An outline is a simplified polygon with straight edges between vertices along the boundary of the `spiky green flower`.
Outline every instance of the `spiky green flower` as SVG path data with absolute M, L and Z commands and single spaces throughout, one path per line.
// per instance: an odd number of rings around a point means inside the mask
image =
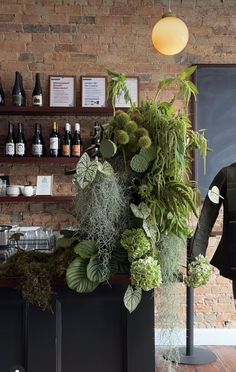
M 145 135 L 145 136 L 140 137 L 138 141 L 138 143 L 139 147 L 144 148 L 148 148 L 150 147 L 152 142 L 151 143 L 151 139 L 150 137 Z
M 146 236 L 143 229 L 141 228 L 137 228 L 139 229 L 132 229 L 130 230 L 126 229 L 123 233 L 121 239 L 121 243 L 122 247 L 128 251 L 128 258 L 130 262 L 142 257 L 151 249 L 151 245 L 149 240 Z
M 125 126 L 130 120 L 130 118 L 128 114 L 124 112 L 120 111 L 117 111 L 114 119 L 116 125 L 119 129 L 123 129 Z
M 143 136 L 149 136 L 148 130 L 146 128 L 142 127 L 138 128 L 135 132 L 135 136 L 136 134 L 137 138 L 139 138 Z
M 149 257 L 132 262 L 130 272 L 131 270 L 131 285 L 137 288 L 140 288 L 146 291 L 148 291 L 157 287 L 159 287 L 162 281 L 161 274 L 161 270 L 157 260 L 156 261 L 153 257 L 149 256 Z
M 138 127 L 137 123 L 133 120 L 128 121 L 125 125 L 124 128 L 129 134 L 134 132 L 136 131 Z
M 123 130 L 117 130 L 116 133 L 116 140 L 118 144 L 124 145 L 128 143 L 129 141 L 129 136 L 127 132 Z

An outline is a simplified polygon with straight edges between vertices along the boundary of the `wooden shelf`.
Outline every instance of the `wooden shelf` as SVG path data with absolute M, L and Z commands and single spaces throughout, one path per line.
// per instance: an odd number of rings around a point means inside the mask
M 73 116 L 78 115 L 83 116 L 109 116 L 113 113 L 110 107 L 93 108 L 71 107 L 28 107 L 8 106 L 0 106 L 0 115 L 17 115 L 40 116 L 45 116 L 62 115 Z
M 73 164 L 75 165 L 79 160 L 78 158 L 74 157 L 10 157 L 0 156 L 0 164 L 3 163 L 7 163 L 16 164 L 14 163 L 20 164 L 35 163 L 33 164 L 45 163 L 50 164 L 48 163 L 55 164 Z
M 112 285 L 122 285 L 126 286 L 126 285 L 130 284 L 130 278 L 128 274 L 118 274 L 116 275 L 115 275 L 109 279 L 109 284 Z M 16 288 L 18 284 L 21 279 L 20 277 L 0 277 L 0 288 L 6 287 L 11 288 Z M 61 278 L 55 278 L 53 281 L 53 285 L 56 287 L 61 287 L 66 286 L 66 285 L 65 281 Z M 101 286 L 103 285 L 102 283 Z
M 55 196 L 45 195 L 40 195 L 28 197 L 20 195 L 20 196 L 15 197 L 7 196 L 0 196 L 0 203 L 13 203 L 11 202 L 19 203 L 23 202 L 38 203 L 60 203 L 65 202 L 72 201 L 73 197 L 74 196 L 62 195 Z

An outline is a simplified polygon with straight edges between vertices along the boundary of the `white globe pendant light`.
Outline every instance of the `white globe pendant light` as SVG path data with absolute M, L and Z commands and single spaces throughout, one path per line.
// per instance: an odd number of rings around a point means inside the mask
M 188 29 L 185 23 L 173 13 L 171 11 L 169 7 L 169 11 L 163 15 L 162 19 L 157 22 L 153 29 L 152 34 L 152 41 L 154 46 L 156 50 L 165 55 L 175 55 L 181 52 L 186 46 L 188 42 L 189 38 L 189 34 Z

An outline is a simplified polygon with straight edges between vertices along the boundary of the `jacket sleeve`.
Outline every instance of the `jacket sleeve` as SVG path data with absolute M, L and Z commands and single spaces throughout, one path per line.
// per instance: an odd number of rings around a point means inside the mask
M 203 204 L 199 219 L 198 224 L 193 237 L 190 243 L 190 259 L 194 259 L 196 257 L 200 254 L 205 256 L 207 248 L 210 235 L 214 224 L 218 216 L 220 208 L 222 204 L 223 199 L 226 194 L 226 186 L 227 168 L 225 167 L 220 170 L 215 177 L 212 182 L 210 186 L 207 194 Z

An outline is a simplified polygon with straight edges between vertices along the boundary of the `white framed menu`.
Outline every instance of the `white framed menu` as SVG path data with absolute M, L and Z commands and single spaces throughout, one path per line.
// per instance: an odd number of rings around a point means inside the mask
M 106 76 L 81 76 L 81 106 L 84 107 L 106 107 L 106 103 L 107 99 L 106 95 L 107 85 L 107 80 Z
M 75 107 L 76 103 L 75 76 L 49 76 L 49 106 L 52 107 Z
M 137 107 L 139 106 L 139 81 L 138 77 L 127 77 L 126 80 L 126 84 L 129 91 L 132 102 L 134 102 Z M 127 108 L 131 107 L 130 103 L 125 101 L 124 94 L 122 93 L 117 99 L 115 105 L 116 108 Z

